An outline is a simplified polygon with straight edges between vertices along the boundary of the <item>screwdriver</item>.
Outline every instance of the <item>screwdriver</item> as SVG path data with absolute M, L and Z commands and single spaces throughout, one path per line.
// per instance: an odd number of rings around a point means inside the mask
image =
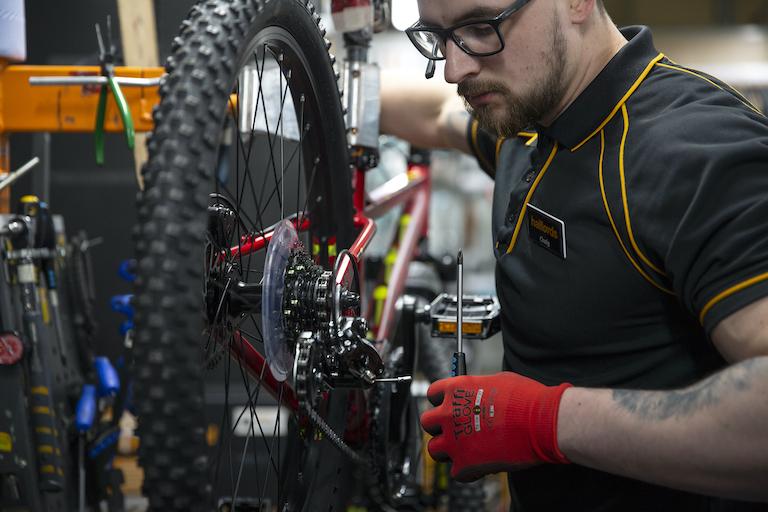
M 466 362 L 465 355 L 463 351 L 463 251 L 460 249 L 457 259 L 457 347 L 457 351 L 453 354 L 451 366 L 451 373 L 452 377 L 467 375 L 466 366 Z

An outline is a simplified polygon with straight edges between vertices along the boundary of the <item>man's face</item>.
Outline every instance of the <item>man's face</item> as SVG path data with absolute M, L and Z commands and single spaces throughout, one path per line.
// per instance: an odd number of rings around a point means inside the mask
M 528 4 L 501 24 L 499 28 L 506 46 L 502 52 L 488 57 L 474 57 L 465 53 L 452 41 L 447 42 L 446 49 L 445 78 L 447 82 L 458 84 L 458 93 L 464 99 L 468 109 L 478 120 L 483 127 L 503 136 L 510 136 L 552 115 L 563 97 L 567 45 L 556 9 L 557 0 L 532 0 Z M 514 0 L 418 0 L 421 22 L 430 26 L 447 27 L 463 21 L 494 17 L 510 6 Z

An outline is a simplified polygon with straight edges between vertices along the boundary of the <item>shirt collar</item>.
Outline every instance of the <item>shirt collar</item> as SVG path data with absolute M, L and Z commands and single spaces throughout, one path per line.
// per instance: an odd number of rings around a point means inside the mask
M 575 151 L 600 131 L 601 127 L 612 119 L 651 70 L 656 61 L 663 57 L 654 47 L 651 31 L 646 27 L 637 26 L 621 29 L 621 33 L 628 39 L 628 43 L 617 53 L 600 73 L 566 110 L 548 127 L 538 127 L 539 133 L 557 141 L 569 149 Z

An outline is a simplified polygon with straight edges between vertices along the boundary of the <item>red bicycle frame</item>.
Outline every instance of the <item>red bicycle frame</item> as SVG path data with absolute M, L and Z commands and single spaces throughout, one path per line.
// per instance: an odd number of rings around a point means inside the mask
M 366 201 L 365 184 L 365 171 L 356 169 L 354 183 L 354 200 L 355 206 L 354 227 L 359 230 L 356 238 L 349 249 L 350 256 L 360 268 L 365 250 L 376 232 L 375 220 L 392 210 L 396 206 L 403 205 L 410 220 L 405 230 L 401 235 L 396 260 L 387 283 L 388 291 L 378 326 L 374 329 L 376 345 L 380 352 L 384 349 L 391 333 L 397 299 L 403 294 L 409 265 L 415 254 L 419 240 L 427 234 L 429 209 L 430 179 L 428 165 L 411 165 L 406 174 L 397 176 L 369 193 Z M 263 354 L 257 351 L 243 334 L 235 332 L 235 343 L 230 344 L 230 354 L 242 362 L 246 370 L 252 377 L 261 381 L 261 386 L 281 404 L 295 413 L 298 409 L 298 403 L 295 392 L 288 382 L 279 382 L 272 376 Z M 238 247 L 230 249 L 230 255 L 246 255 L 265 249 L 273 234 L 271 229 L 257 237 L 245 236 Z M 297 219 L 292 220 L 298 232 L 307 232 L 311 226 L 310 219 Z M 341 262 L 339 271 L 336 277 L 337 285 L 341 283 L 352 261 L 348 259 Z M 361 282 L 365 282 L 361 267 Z

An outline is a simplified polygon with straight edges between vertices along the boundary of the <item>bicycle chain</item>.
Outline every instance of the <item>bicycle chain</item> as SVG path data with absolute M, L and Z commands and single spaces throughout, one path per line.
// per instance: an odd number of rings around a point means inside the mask
M 310 420 L 316 427 L 320 429 L 328 440 L 355 463 L 361 465 L 371 466 L 372 464 L 370 460 L 363 457 L 353 450 L 325 421 L 313 407 L 314 397 L 308 396 L 310 392 L 308 375 L 311 377 L 311 356 L 314 340 L 310 339 L 301 339 L 298 343 L 297 350 L 296 383 L 296 391 L 300 408 L 304 410 Z
M 369 450 L 371 458 L 370 470 L 368 474 L 368 480 L 369 486 L 367 496 L 380 511 L 388 512 L 394 510 L 387 501 L 383 487 L 383 481 L 380 467 L 373 463 L 381 454 L 377 452 L 377 448 L 379 432 L 379 424 L 381 403 L 383 390 L 379 387 L 375 387 L 371 392 L 369 396 L 369 408 L 372 417 L 371 426 L 371 438 L 369 442 Z M 384 377 L 390 377 L 395 374 L 388 367 Z

